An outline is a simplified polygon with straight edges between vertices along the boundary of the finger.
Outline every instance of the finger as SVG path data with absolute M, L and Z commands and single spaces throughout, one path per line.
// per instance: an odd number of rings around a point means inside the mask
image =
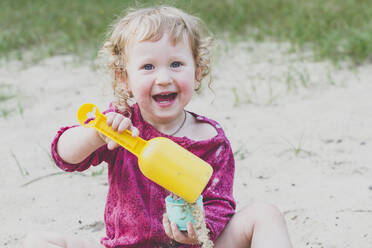
M 165 232 L 169 238 L 174 239 L 172 231 L 170 225 L 170 223 L 166 214 L 164 214 L 163 217 L 163 225 Z
M 110 126 L 111 126 L 114 118 L 116 114 L 117 113 L 110 112 L 106 114 L 107 118 L 107 125 Z
M 187 229 L 188 237 L 196 241 L 197 241 L 197 235 L 195 231 L 194 227 L 191 221 L 187 222 Z
M 139 131 L 135 126 L 131 126 L 131 128 L 132 136 L 135 137 L 139 136 Z
M 126 118 L 123 118 L 118 127 L 118 132 L 120 133 L 127 129 L 131 126 L 131 122 L 130 119 Z
M 111 126 L 114 131 L 117 131 L 119 125 L 122 121 L 124 117 L 122 115 L 118 114 L 116 114 L 116 116 L 114 118 Z
M 113 150 L 119 146 L 116 142 L 110 139 L 108 139 L 107 146 L 107 147 L 109 150 Z
M 172 222 L 171 224 L 172 232 L 174 237 L 174 241 L 175 240 L 180 243 L 185 243 L 187 244 L 189 240 L 188 239 L 178 228 L 176 223 Z

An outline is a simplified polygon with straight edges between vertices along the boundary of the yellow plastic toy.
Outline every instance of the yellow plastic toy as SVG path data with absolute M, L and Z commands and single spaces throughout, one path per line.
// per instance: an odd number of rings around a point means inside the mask
M 107 125 L 107 119 L 94 104 L 88 103 L 82 105 L 79 109 L 77 115 L 78 120 L 81 125 L 87 127 L 93 127 L 101 133 L 110 138 L 138 157 L 138 162 L 140 170 L 146 177 L 180 197 L 191 203 L 195 202 L 204 189 L 210 178 L 213 172 L 212 167 L 207 163 L 171 140 L 164 137 L 158 137 L 147 141 L 139 137 L 133 137 L 130 131 L 126 130 L 121 133 L 114 131 L 111 127 Z M 95 118 L 87 123 L 89 117 Z M 86 116 L 91 113 L 93 116 Z

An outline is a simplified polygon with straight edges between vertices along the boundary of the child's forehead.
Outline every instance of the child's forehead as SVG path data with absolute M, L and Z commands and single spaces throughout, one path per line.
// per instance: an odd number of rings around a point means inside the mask
M 144 47 L 149 44 L 161 41 L 166 42 L 168 42 L 170 46 L 175 47 L 185 46 L 189 49 L 191 47 L 190 40 L 183 36 L 181 37 L 175 37 L 174 35 L 170 34 L 167 32 L 163 32 L 153 36 L 145 38 L 141 37 L 132 37 L 128 40 L 127 49 L 131 49 L 136 46 L 139 46 Z

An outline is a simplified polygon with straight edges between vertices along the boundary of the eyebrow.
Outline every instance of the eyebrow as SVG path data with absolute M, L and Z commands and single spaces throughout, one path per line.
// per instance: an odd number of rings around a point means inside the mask
M 150 56 L 142 56 L 136 60 L 140 63 L 144 63 L 148 61 L 151 62 L 155 60 L 157 58 L 154 58 Z M 173 61 L 174 60 L 185 60 L 187 59 L 186 56 L 185 56 L 181 54 L 176 54 L 178 55 L 173 55 L 169 57 L 169 60 Z

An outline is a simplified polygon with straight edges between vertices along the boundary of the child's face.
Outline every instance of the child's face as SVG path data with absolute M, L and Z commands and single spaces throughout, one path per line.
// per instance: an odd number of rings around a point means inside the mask
M 196 71 L 194 59 L 188 42 L 180 41 L 174 45 L 169 39 L 169 35 L 165 34 L 159 41 L 147 41 L 134 43 L 128 50 L 127 77 L 124 82 L 133 95 L 140 108 L 143 118 L 153 124 L 160 123 L 158 124 L 169 122 L 183 115 L 183 109 L 188 104 L 192 97 L 194 92 L 196 82 Z

